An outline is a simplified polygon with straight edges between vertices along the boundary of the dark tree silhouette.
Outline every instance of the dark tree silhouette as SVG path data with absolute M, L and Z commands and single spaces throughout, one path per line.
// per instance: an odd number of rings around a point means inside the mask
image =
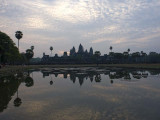
M 98 65 L 98 59 L 100 56 L 101 55 L 100 51 L 95 51 L 95 55 L 97 60 L 97 67 Z
M 18 51 L 19 49 L 19 40 L 22 38 L 23 34 L 21 31 L 16 31 L 15 36 L 18 40 Z
M 25 85 L 26 87 L 30 87 L 34 85 L 34 82 L 32 78 L 28 76 L 25 80 Z
M 98 73 L 95 77 L 95 82 L 101 82 L 101 75 L 99 74 Z
M 53 48 L 51 45 L 50 49 L 51 51 L 51 55 L 52 57 L 52 52 Z
M 17 97 L 14 101 L 14 105 L 15 107 L 19 107 L 20 106 L 22 102 L 20 98 L 18 96 L 18 89 L 17 92 Z
M 29 64 L 29 60 L 34 56 L 34 53 L 31 49 L 27 49 L 25 55 L 28 61 Z
M 53 84 L 52 77 L 50 74 L 51 80 L 50 81 L 50 85 L 52 85 Z
M 123 53 L 117 52 L 113 52 L 113 47 L 111 46 L 109 46 L 109 54 L 105 54 L 99 57 L 98 56 L 99 53 L 94 54 L 93 51 L 92 47 L 91 46 L 89 53 L 86 48 L 85 52 L 84 49 L 82 45 L 80 43 L 79 48 L 77 52 L 76 51 L 74 46 L 71 50 L 70 48 L 70 55 L 67 55 L 67 52 L 63 52 L 65 53 L 61 56 L 58 56 L 56 53 L 55 57 L 52 57 L 52 58 L 48 55 L 43 54 L 42 60 L 38 63 L 47 64 L 62 64 L 60 63 L 67 64 L 77 64 L 81 63 L 88 64 L 97 64 L 97 62 L 105 64 L 111 63 L 113 64 L 120 63 L 118 64 L 125 63 L 160 63 L 160 54 L 155 52 L 149 52 L 152 54 L 147 54 L 143 52 L 133 52 L 132 54 L 130 48 L 126 49 Z M 51 52 L 53 51 L 52 47 L 50 47 Z
M 26 56 L 29 60 L 30 59 L 34 56 L 34 52 L 30 49 L 27 49 L 26 52 Z
M 95 56 L 98 57 L 101 55 L 100 51 L 95 51 Z
M 31 50 L 33 51 L 34 50 L 34 46 L 31 46 Z
M 50 81 L 50 85 L 54 84 L 53 83 L 53 81 Z
M 127 51 L 128 51 L 129 54 L 130 50 L 129 47 Z
M 110 47 L 111 53 L 113 48 L 111 45 Z
M 111 79 L 110 83 L 113 84 L 113 80 Z
M 0 63 L 7 63 L 14 64 L 14 62 L 20 59 L 20 55 L 18 49 L 15 45 L 15 44 L 11 38 L 6 34 L 0 31 Z

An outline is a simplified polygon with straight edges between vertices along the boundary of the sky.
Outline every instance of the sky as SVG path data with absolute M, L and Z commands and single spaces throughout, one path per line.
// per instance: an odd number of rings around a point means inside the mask
M 0 31 L 7 33 L 17 45 L 17 40 L 15 37 L 15 32 L 19 30 L 23 32 L 23 37 L 20 41 L 20 52 L 24 52 L 33 45 L 35 46 L 34 52 L 36 57 L 42 57 L 44 51 L 48 55 L 52 54 L 49 49 L 53 45 L 53 54 L 57 53 L 60 57 L 64 51 L 69 52 L 74 45 L 77 51 L 80 43 L 84 46 L 83 47 L 89 51 L 89 48 L 92 47 L 94 51 L 100 51 L 102 55 L 110 53 L 109 47 L 112 46 L 113 48 L 113 52 L 123 52 L 130 48 L 131 52 L 140 51 L 148 52 L 153 51 L 160 53 L 160 0 L 0 0 Z

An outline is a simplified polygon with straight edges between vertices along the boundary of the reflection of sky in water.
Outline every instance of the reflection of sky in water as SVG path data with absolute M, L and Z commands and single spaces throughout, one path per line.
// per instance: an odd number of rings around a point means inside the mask
M 120 120 L 156 120 L 160 119 L 159 110 L 160 102 L 160 80 L 158 76 L 149 76 L 146 78 L 142 78 L 138 80 L 133 80 L 133 82 L 125 81 L 122 79 L 114 79 L 112 85 L 110 79 L 108 75 L 101 74 L 101 82 L 91 82 L 89 78 L 83 80 L 83 85 L 81 87 L 77 77 L 74 85 L 70 78 L 68 74 L 67 78 L 63 78 L 63 74 L 59 74 L 57 78 L 53 74 L 44 78 L 41 72 L 34 72 L 30 75 L 34 80 L 34 86 L 30 87 L 26 87 L 24 82 L 20 84 L 19 91 L 19 96 L 22 100 L 22 106 L 15 108 L 12 103 L 14 98 L 16 98 L 16 93 L 10 102 L 9 101 L 8 107 L 4 112 L 0 113 L 0 119 L 33 119 L 45 119 L 68 120 L 115 120 L 113 119 Z M 50 80 L 54 81 L 52 85 L 50 85 Z

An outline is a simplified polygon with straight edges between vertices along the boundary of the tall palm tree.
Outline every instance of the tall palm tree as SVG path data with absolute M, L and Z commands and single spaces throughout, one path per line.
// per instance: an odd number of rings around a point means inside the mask
M 19 40 L 22 38 L 23 34 L 21 31 L 16 31 L 15 36 L 18 40 L 18 51 L 19 49 Z
M 111 45 L 110 47 L 111 53 L 113 48 Z
M 50 74 L 51 78 L 50 85 L 52 85 L 53 84 L 52 77 Z
M 31 50 L 33 51 L 34 50 L 34 46 L 31 46 Z
M 22 100 L 18 97 L 18 89 L 17 91 L 17 97 L 14 101 L 14 106 L 17 107 L 18 107 L 22 104 Z
M 50 49 L 51 51 L 51 55 L 52 57 L 52 52 L 53 48 L 51 45 Z
M 130 50 L 129 47 L 127 51 L 128 51 L 129 54 Z

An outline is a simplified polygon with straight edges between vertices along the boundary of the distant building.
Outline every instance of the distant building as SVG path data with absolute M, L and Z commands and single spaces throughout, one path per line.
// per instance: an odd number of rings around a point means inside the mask
M 78 54 L 83 54 L 84 53 L 84 49 L 82 45 L 81 44 L 79 45 Z
M 93 54 L 93 50 L 91 46 L 89 53 L 92 57 Z
M 68 56 L 67 51 L 64 52 L 62 56 L 59 57 L 58 54 L 54 54 L 56 55 L 54 57 L 50 57 L 50 56 L 45 54 L 44 52 L 43 54 L 43 58 L 42 56 L 41 63 L 44 64 L 82 64 L 80 63 L 87 64 L 91 64 L 95 63 L 96 60 L 97 62 L 97 57 L 95 57 L 95 55 L 93 54 L 93 50 L 92 46 L 89 50 L 89 53 L 87 49 L 84 51 L 84 46 L 83 48 L 82 43 L 81 45 L 80 43 L 77 53 L 75 48 L 74 45 L 72 49 L 70 49 L 70 53 Z M 106 55 L 105 57 L 103 56 L 99 56 L 99 58 L 100 60 L 105 62 L 106 58 Z
M 73 47 L 70 51 L 70 56 L 74 56 L 76 53 L 75 47 L 73 45 Z
M 65 53 L 64 51 L 63 56 L 63 57 L 67 57 L 68 56 L 66 51 Z

